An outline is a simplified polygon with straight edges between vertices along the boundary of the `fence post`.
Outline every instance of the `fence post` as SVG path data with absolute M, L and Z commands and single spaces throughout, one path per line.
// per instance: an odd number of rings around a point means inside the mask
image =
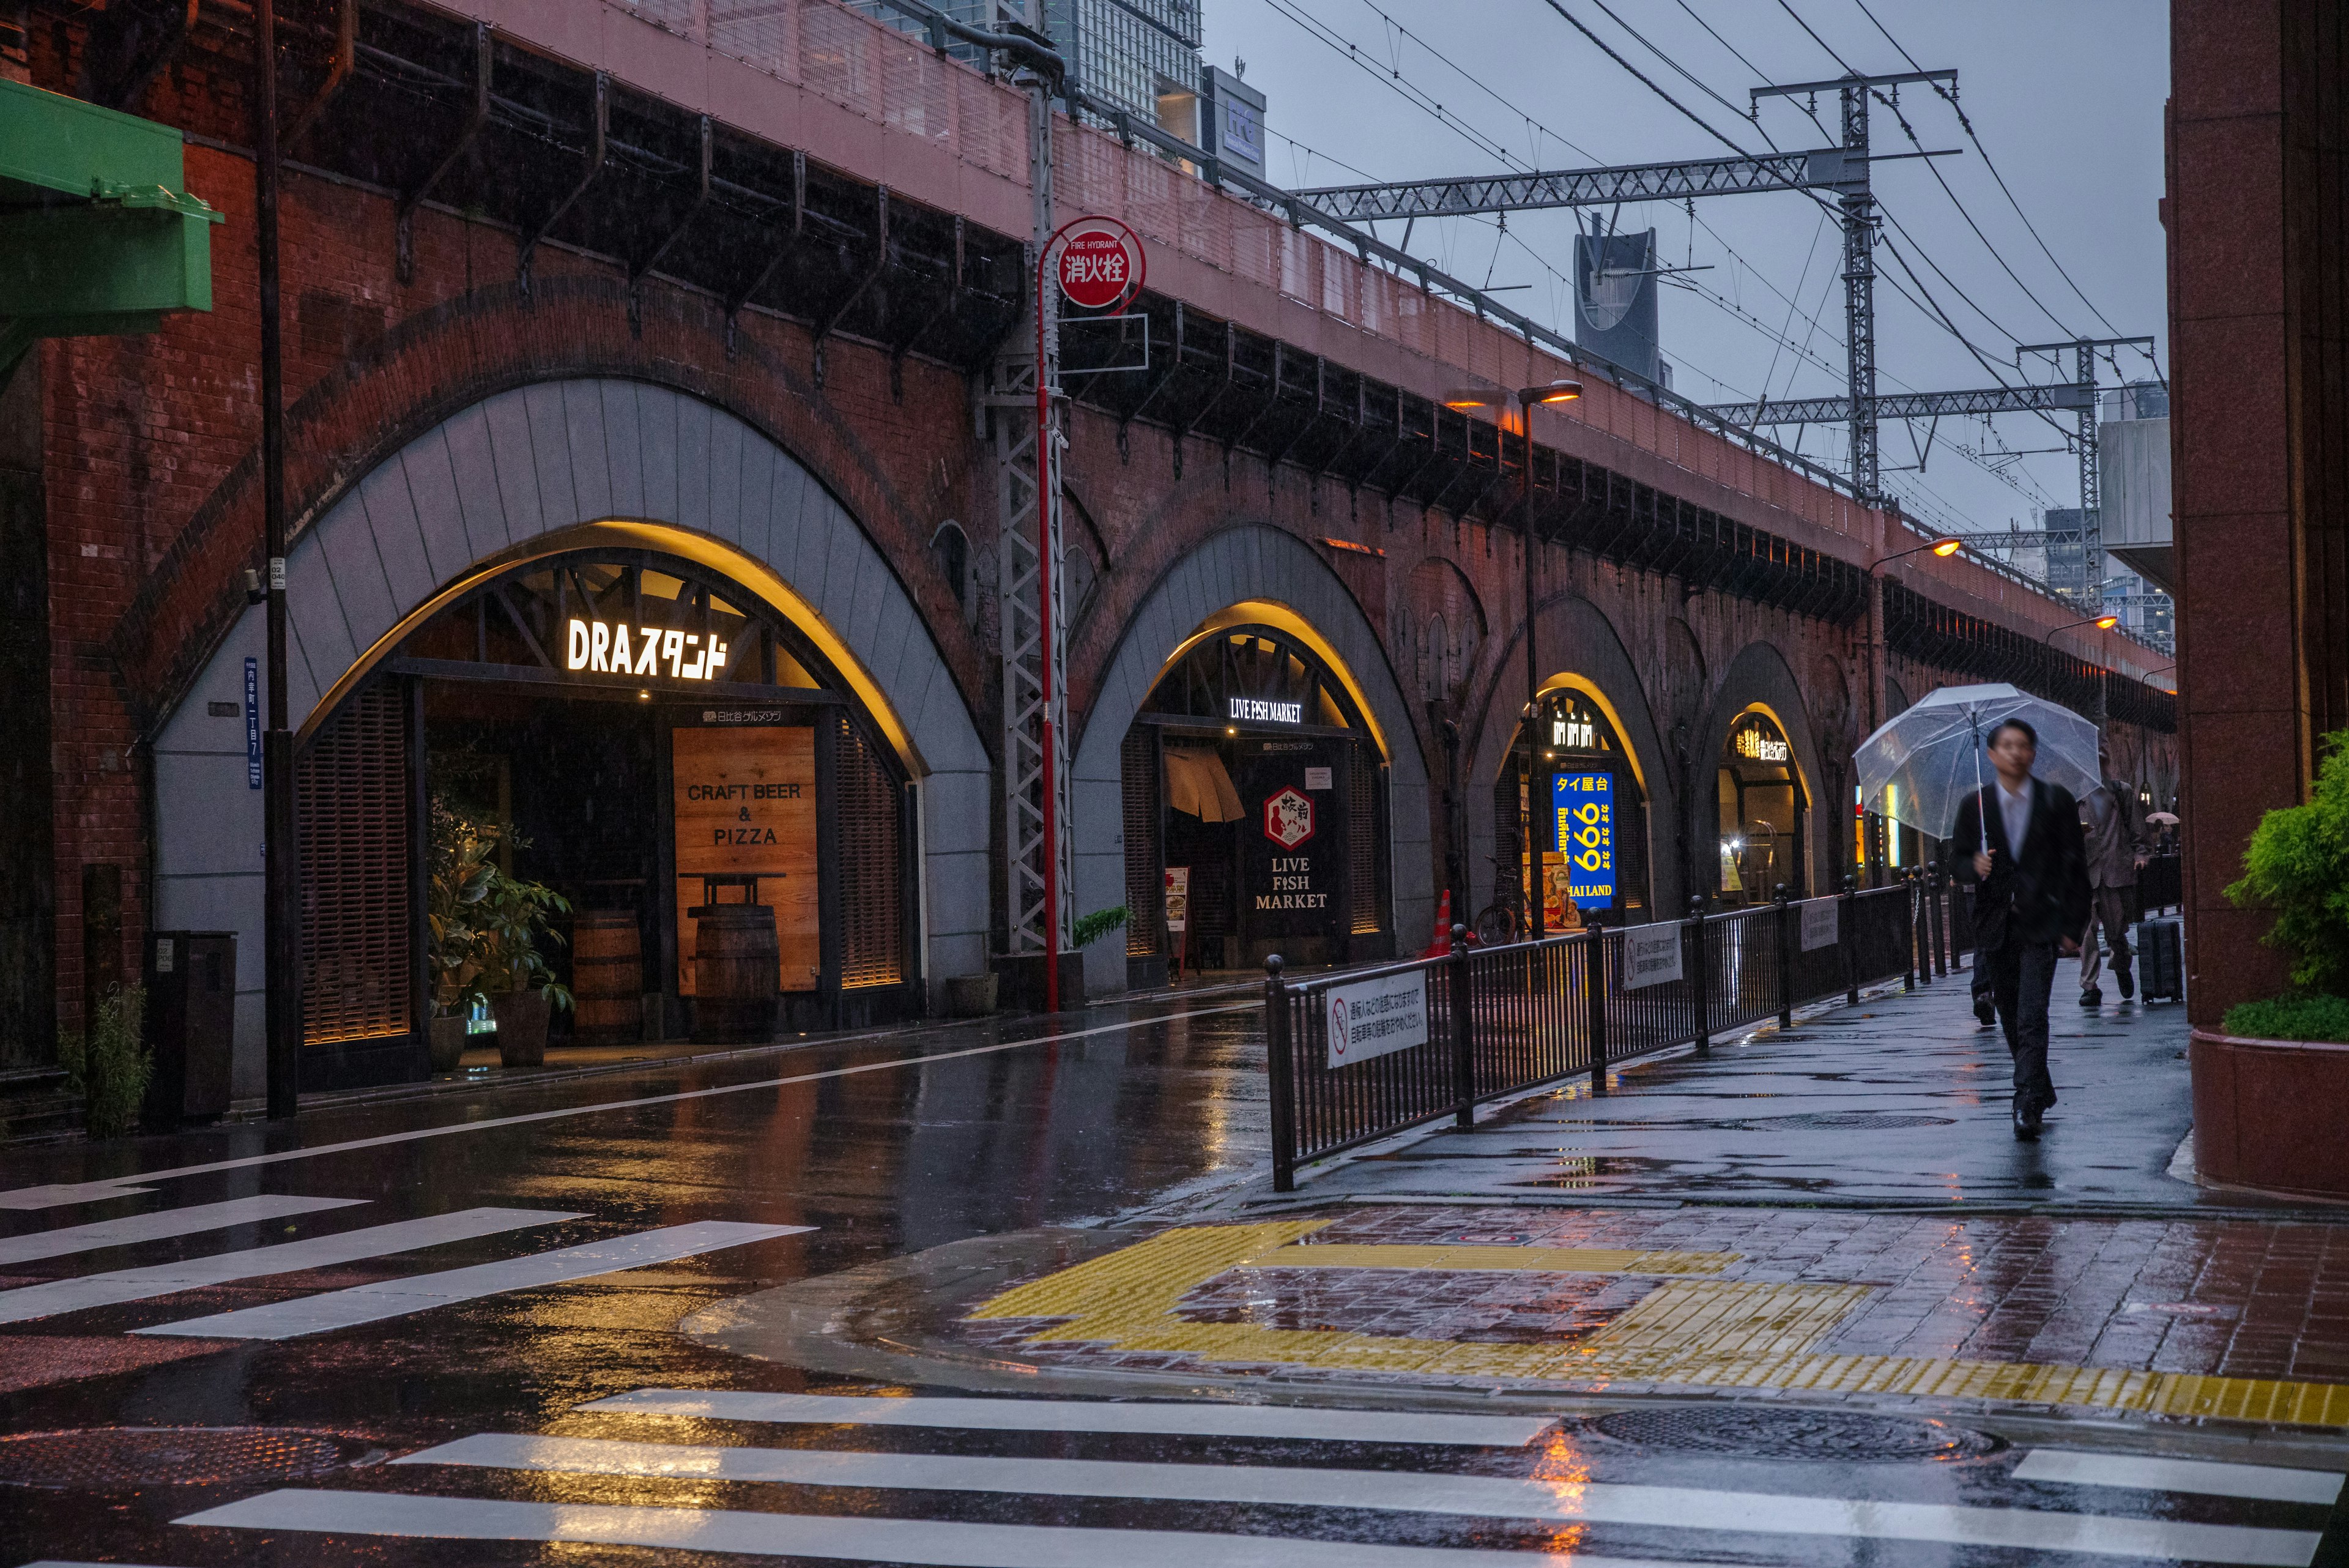
M 1793 995 L 1794 909 L 1791 889 L 1787 884 L 1780 883 L 1775 886 L 1774 897 L 1778 911 L 1775 928 L 1779 1007 L 1776 1019 L 1782 1030 L 1792 1026 Z
M 1930 932 L 1932 971 L 1936 976 L 1945 978 L 1950 974 L 1949 955 L 1946 943 L 1947 927 L 1945 914 L 1946 879 L 1940 867 L 1936 866 L 1927 871 L 1928 924 Z
M 1585 940 L 1587 944 L 1584 980 L 1591 1094 L 1596 1096 L 1606 1095 L 1607 1039 L 1606 1034 L 1606 976 L 1607 932 L 1604 928 L 1591 928 Z
M 1902 884 L 1907 893 L 1908 908 L 1905 924 L 1908 937 L 1908 971 L 1904 980 L 1904 990 L 1915 990 L 1921 971 L 1923 984 L 1931 984 L 1930 961 L 1920 964 L 1924 939 L 1923 923 L 1924 916 L 1921 899 L 1921 874 L 1911 867 L 1903 876 Z
M 1455 1088 L 1459 1101 L 1454 1126 L 1464 1130 L 1473 1127 L 1475 1099 L 1471 982 L 1466 945 L 1466 926 L 1454 923 L 1451 932 L 1451 953 L 1445 968 L 1450 987 L 1450 1010 L 1454 1039 Z
M 1710 1054 L 1710 967 L 1705 943 L 1706 896 L 1701 892 L 1690 896 L 1688 919 L 1684 929 L 1684 964 L 1695 1006 L 1695 1049 L 1698 1055 Z
M 1856 878 L 1847 873 L 1843 878 L 1838 912 L 1838 943 L 1847 981 L 1847 1004 L 1856 1006 L 1859 999 L 1856 888 Z
M 1269 1101 L 1274 1165 L 1274 1191 L 1284 1193 L 1293 1191 L 1297 1148 L 1293 1085 L 1293 1057 L 1288 991 L 1282 977 L 1282 959 L 1275 953 L 1265 960 L 1267 977 L 1265 995 Z

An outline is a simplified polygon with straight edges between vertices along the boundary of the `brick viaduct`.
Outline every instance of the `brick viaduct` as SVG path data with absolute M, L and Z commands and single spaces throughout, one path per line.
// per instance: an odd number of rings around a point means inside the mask
M 766 43 L 710 36 L 690 5 L 450 0 L 444 9 L 365 3 L 359 63 L 294 150 L 285 216 L 290 518 L 311 527 L 410 441 L 492 397 L 540 384 L 616 380 L 672 390 L 733 416 L 806 468 L 864 533 L 913 606 L 989 755 L 999 748 L 993 455 L 982 396 L 988 352 L 1014 317 L 1026 198 L 1019 96 L 826 0 L 799 0 Z M 1061 193 L 1069 211 L 1111 210 L 1151 244 L 1154 373 L 1082 378 L 1068 444 L 1072 753 L 1098 719 L 1114 741 L 1134 711 L 1130 669 L 1159 667 L 1152 616 L 1185 634 L 1222 603 L 1165 604 L 1187 561 L 1240 547 L 1267 576 L 1237 595 L 1328 606 L 1360 627 L 1319 628 L 1374 663 L 1395 779 L 1395 932 L 1417 946 L 1438 886 L 1488 896 L 1493 783 L 1521 708 L 1526 549 L 1516 443 L 1439 406 L 1447 385 L 1537 380 L 1572 370 L 1508 331 L 1102 135 L 1061 126 Z M 141 337 L 51 341 L 8 391 L 19 484 L 9 549 L 24 561 L 27 519 L 45 532 L 47 684 L 10 697 L 11 748 L 47 747 L 50 788 L 18 792 L 10 826 L 47 838 L 54 864 L 51 985 L 58 1024 L 79 1024 L 91 966 L 133 971 L 158 861 L 153 746 L 245 612 L 244 571 L 260 564 L 254 184 L 234 35 L 203 23 L 127 106 L 188 131 L 188 186 L 228 215 L 213 244 L 216 308 Z M 1811 796 L 1813 887 L 1847 868 L 1848 756 L 1865 724 L 1867 565 L 1918 540 L 1893 520 L 1597 379 L 1581 403 L 1537 416 L 1535 478 L 1542 664 L 1603 694 L 1646 774 L 1656 902 L 1668 907 L 1707 880 L 1713 763 L 1734 716 L 1760 702 L 1783 721 Z M 384 57 L 458 59 L 490 22 L 502 98 L 531 98 L 556 126 L 588 82 L 607 81 L 640 145 L 709 117 L 733 169 L 795 170 L 836 260 L 793 254 L 743 297 L 724 282 L 739 247 L 698 236 L 650 265 L 615 213 L 575 203 L 522 261 L 528 220 L 500 212 L 546 181 L 518 161 L 413 199 L 383 142 L 441 135 L 440 121 L 392 119 Z M 1889 705 L 1947 684 L 2009 678 L 2079 705 L 2105 688 L 2125 771 L 2167 799 L 2175 783 L 2171 701 L 2141 680 L 2158 659 L 2129 645 L 2047 636 L 2075 616 L 2017 581 L 1926 555 L 1887 567 Z M 35 83 L 87 96 L 125 45 L 65 13 L 31 34 Z M 47 1008 L 19 994 L 7 1050 L 14 1064 L 45 1060 L 47 1042 L 21 1037 Z M 950 582 L 933 542 L 951 519 L 971 541 L 968 583 Z M 861 223 L 886 299 L 834 284 L 858 274 Z M 954 266 L 935 307 L 919 294 L 925 257 Z M 992 853 L 991 941 L 1004 920 L 999 853 Z M 868 58 L 874 76 L 823 69 L 844 52 Z M 670 209 L 622 192 L 639 225 Z M 1097 867 L 1079 891 L 1116 894 Z

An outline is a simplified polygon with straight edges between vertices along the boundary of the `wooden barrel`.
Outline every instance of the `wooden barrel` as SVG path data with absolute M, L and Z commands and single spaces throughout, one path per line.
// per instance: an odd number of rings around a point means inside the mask
M 587 911 L 574 918 L 573 938 L 574 1039 L 583 1044 L 636 1044 L 643 1040 L 643 983 L 638 918 L 628 911 Z
M 774 911 L 769 905 L 728 903 L 696 906 L 688 912 L 697 923 L 693 1040 L 700 1044 L 763 1043 L 773 1038 L 779 990 L 779 950 Z

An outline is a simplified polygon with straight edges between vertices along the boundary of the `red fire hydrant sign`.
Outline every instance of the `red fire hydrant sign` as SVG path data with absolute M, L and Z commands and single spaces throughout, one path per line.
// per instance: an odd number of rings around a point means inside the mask
M 1147 270 L 1142 243 L 1130 228 L 1112 218 L 1084 218 L 1068 225 L 1057 259 L 1056 275 L 1062 293 L 1073 305 L 1087 310 L 1122 309 L 1142 288 Z

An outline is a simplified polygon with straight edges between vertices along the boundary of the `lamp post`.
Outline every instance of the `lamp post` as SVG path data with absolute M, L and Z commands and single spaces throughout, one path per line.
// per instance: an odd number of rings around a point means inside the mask
M 1877 557 L 1868 567 L 1866 580 L 1866 610 L 1868 624 L 1868 733 L 1873 734 L 1884 721 L 1880 710 L 1886 677 L 1882 567 L 1895 560 L 1927 551 L 1943 559 L 1955 556 L 1965 546 L 1962 537 L 1945 535 L 1914 546 Z
M 2099 630 L 2109 630 L 2118 623 L 2118 614 L 2106 613 L 2094 617 L 2085 618 L 2050 628 L 2039 640 L 2052 648 L 2052 637 L 2063 631 L 2084 626 L 2092 626 Z M 2099 667 L 2095 683 L 2095 712 L 2090 718 L 2100 737 L 2106 722 L 2106 686 L 2108 671 Z
M 1525 541 L 1525 631 L 1526 687 L 1525 722 L 1527 742 L 1527 805 L 1526 827 L 1530 867 L 1528 929 L 1536 940 L 1546 935 L 1544 850 L 1535 826 L 1542 805 L 1537 800 L 1539 670 L 1536 641 L 1537 543 L 1533 524 L 1533 450 L 1530 412 L 1534 406 L 1566 402 L 1581 398 L 1585 388 L 1578 381 L 1561 379 L 1510 391 L 1473 389 L 1447 394 L 1444 405 L 1461 410 L 1485 407 L 1503 414 L 1513 398 L 1525 415 L 1525 452 L 1522 474 L 1521 517 Z M 1496 425 L 1496 463 L 1505 441 L 1505 425 Z

